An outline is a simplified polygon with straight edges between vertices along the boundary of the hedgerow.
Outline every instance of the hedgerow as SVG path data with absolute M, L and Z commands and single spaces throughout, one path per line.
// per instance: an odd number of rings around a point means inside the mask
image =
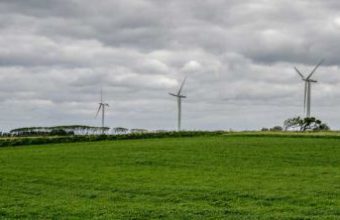
M 100 141 L 110 141 L 119 140 L 140 139 L 165 138 L 187 137 L 206 136 L 212 136 L 223 135 L 226 137 L 276 137 L 299 138 L 333 138 L 340 139 L 340 132 L 237 132 L 215 131 L 182 131 L 180 132 L 159 132 L 139 133 L 135 133 L 112 135 L 83 135 L 61 136 L 51 136 L 31 137 L 9 138 L 0 139 L 0 147 L 14 146 L 37 145 L 59 143 L 89 142 Z
M 0 147 L 12 146 L 35 145 L 47 144 L 56 143 L 62 143 L 85 142 L 99 141 L 110 140 L 116 140 L 139 139 L 159 138 L 176 137 L 190 137 L 207 135 L 211 136 L 212 135 L 220 135 L 224 133 L 223 131 L 216 131 L 212 132 L 202 131 L 182 131 L 180 132 L 175 132 L 143 133 L 135 133 L 115 135 L 84 135 L 62 136 L 58 136 L 50 137 L 52 136 L 36 137 L 24 137 L 18 138 L 0 139 Z

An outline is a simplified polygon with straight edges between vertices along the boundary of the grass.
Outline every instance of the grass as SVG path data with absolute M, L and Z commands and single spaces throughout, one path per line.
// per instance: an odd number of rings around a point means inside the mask
M 7 219 L 183 219 L 340 219 L 340 140 L 329 138 L 312 138 L 212 136 L 208 137 L 174 138 L 91 142 L 46 145 L 23 147 L 6 147 L 0 149 L 0 218 Z

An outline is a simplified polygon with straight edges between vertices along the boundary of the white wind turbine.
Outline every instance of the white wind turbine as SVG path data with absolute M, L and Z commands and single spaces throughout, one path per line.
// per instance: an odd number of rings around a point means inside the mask
M 180 131 L 181 129 L 181 110 L 182 112 L 181 106 L 182 102 L 182 98 L 186 98 L 186 96 L 182 95 L 182 91 L 187 78 L 188 77 L 185 77 L 177 93 L 178 94 L 170 93 L 168 94 L 177 98 L 178 112 L 178 125 L 177 130 Z
M 306 114 L 306 117 L 310 117 L 311 111 L 311 87 L 312 83 L 318 83 L 316 82 L 318 81 L 311 79 L 312 76 L 318 68 L 324 61 L 325 60 L 321 60 L 306 78 L 295 66 L 294 68 L 296 72 L 300 75 L 302 79 L 305 83 L 304 96 L 304 110 Z
M 103 102 L 103 93 L 101 88 L 101 97 L 98 110 L 96 115 L 96 119 L 97 118 L 100 111 L 101 109 L 102 113 L 101 123 L 102 129 L 102 133 L 104 133 L 105 121 L 105 111 L 106 107 L 109 107 L 109 104 Z

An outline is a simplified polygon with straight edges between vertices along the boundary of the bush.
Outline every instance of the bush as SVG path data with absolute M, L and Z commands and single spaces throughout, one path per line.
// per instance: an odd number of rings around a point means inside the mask
M 285 130 L 292 130 L 297 129 L 300 131 L 326 131 L 330 130 L 329 126 L 321 121 L 322 120 L 317 119 L 314 117 L 308 117 L 304 118 L 296 117 L 295 118 L 291 118 L 284 121 L 284 124 Z
M 283 131 L 283 128 L 280 126 L 274 126 L 274 127 L 269 130 L 271 131 Z
M 50 133 L 50 135 L 55 136 L 65 136 L 69 134 L 65 131 L 66 130 L 61 129 L 53 129 Z

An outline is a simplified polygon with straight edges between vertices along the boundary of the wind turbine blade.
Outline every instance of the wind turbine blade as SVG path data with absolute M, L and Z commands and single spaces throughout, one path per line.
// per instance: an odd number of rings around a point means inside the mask
M 182 94 L 181 93 L 187 78 L 186 76 L 183 81 L 177 94 L 178 95 Z
M 322 59 L 312 71 L 309 75 L 308 74 L 307 80 L 310 79 L 310 78 L 318 68 L 324 61 L 324 59 Z
M 294 66 L 295 71 L 300 75 L 303 80 L 304 80 L 304 77 L 302 73 L 295 67 Z
M 176 94 L 170 93 L 168 94 L 172 96 L 178 97 Z
M 96 119 L 102 107 L 102 104 L 100 104 L 97 112 L 96 117 Z
M 103 103 L 103 91 L 101 87 L 101 93 L 100 91 L 101 99 L 101 103 Z

